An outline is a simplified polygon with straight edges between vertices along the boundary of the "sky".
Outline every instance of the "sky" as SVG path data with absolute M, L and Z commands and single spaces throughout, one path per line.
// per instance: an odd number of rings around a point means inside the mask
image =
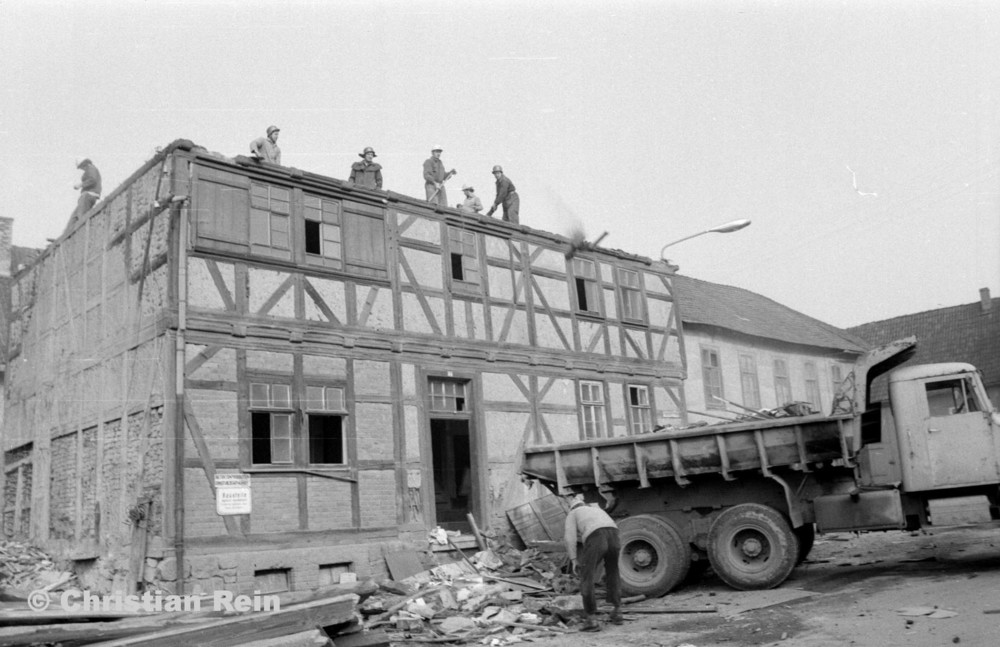
M 461 184 L 470 183 L 488 205 L 495 195 L 491 167 L 500 163 L 521 194 L 521 224 L 564 235 L 581 226 L 591 240 L 608 231 L 601 245 L 657 259 L 666 244 L 735 219 L 751 219 L 750 227 L 730 234 L 709 233 L 669 247 L 665 254 L 685 275 L 754 291 L 810 316 L 841 327 L 978 300 L 980 287 L 1000 294 L 1000 3 L 951 1 L 553 1 L 435 2 L 416 0 L 89 2 L 0 0 L 0 200 L 4 215 L 14 218 L 13 244 L 41 248 L 61 234 L 77 201 L 75 158 L 91 157 L 102 173 L 106 196 L 162 147 L 181 137 L 228 156 L 242 155 L 269 124 L 279 125 L 283 164 L 344 180 L 363 147 L 375 147 L 388 190 L 422 197 L 422 161 L 439 145 L 446 167 L 458 171 L 448 189 L 450 203 L 459 202 Z

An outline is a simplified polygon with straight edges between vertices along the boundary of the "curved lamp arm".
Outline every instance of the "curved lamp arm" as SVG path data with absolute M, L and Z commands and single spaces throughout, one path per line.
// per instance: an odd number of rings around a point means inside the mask
M 666 262 L 664 255 L 666 249 L 671 246 L 690 239 L 699 236 L 709 233 L 728 233 L 740 230 L 750 225 L 752 220 L 746 219 L 739 219 L 720 225 L 711 228 L 679 239 L 668 243 L 662 247 L 660 257 L 662 261 Z

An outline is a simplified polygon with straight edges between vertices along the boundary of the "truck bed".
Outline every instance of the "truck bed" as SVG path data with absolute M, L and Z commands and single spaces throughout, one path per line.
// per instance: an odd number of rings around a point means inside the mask
M 569 487 L 580 485 L 605 485 L 616 482 L 637 481 L 640 487 L 648 487 L 652 479 L 671 478 L 681 485 L 690 483 L 689 477 L 715 473 L 730 481 L 741 471 L 752 470 L 767 472 L 776 467 L 807 468 L 809 464 L 838 460 L 850 465 L 854 455 L 848 441 L 856 417 L 850 414 L 831 416 L 815 415 L 725 424 L 682 431 L 663 431 L 646 434 L 544 446 L 525 449 L 522 474 L 554 486 L 557 493 L 565 493 Z

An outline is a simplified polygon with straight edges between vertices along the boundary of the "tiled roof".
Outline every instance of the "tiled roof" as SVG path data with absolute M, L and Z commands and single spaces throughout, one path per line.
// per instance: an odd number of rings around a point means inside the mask
M 673 279 L 675 298 L 679 305 L 681 319 L 684 325 L 707 325 L 757 337 L 785 342 L 841 351 L 862 352 L 869 347 L 863 340 L 847 332 L 796 311 L 759 294 L 740 288 L 713 283 L 676 274 Z
M 917 313 L 864 324 L 850 328 L 849 331 L 876 345 L 911 335 L 917 336 L 916 354 L 904 365 L 945 362 L 965 362 L 973 364 L 982 371 L 986 385 L 1000 384 L 1000 298 L 988 299 L 989 309 L 984 310 L 981 301 Z

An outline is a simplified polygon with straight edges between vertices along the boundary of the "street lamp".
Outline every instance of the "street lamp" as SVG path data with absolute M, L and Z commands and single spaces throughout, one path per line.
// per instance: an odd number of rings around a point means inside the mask
M 748 219 L 738 219 L 679 239 L 666 244 L 662 247 L 660 256 L 662 261 L 668 262 L 664 255 L 666 249 L 671 246 L 698 236 L 709 233 L 728 233 L 740 230 L 750 225 L 751 221 Z

